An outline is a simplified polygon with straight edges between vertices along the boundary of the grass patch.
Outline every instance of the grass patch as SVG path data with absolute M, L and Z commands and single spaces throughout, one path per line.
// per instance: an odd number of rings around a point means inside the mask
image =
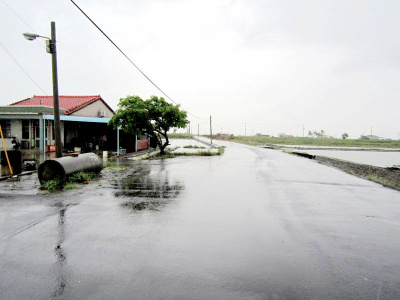
M 349 147 L 372 148 L 400 148 L 400 141 L 396 140 L 377 140 L 355 139 L 340 139 L 328 138 L 294 137 L 286 138 L 276 137 L 240 136 L 235 136 L 232 141 L 251 145 L 264 144 L 296 145 L 308 146 L 343 147 Z
M 168 150 L 167 150 L 165 154 L 161 155 L 162 154 L 158 154 L 145 158 L 145 160 L 155 160 L 171 158 L 175 158 L 177 156 L 173 154 L 172 153 L 172 152 Z
M 146 159 L 149 160 L 154 160 L 163 159 L 174 158 L 180 156 L 213 156 L 220 155 L 224 154 L 225 146 L 221 146 L 223 147 L 218 147 L 218 151 L 217 152 L 208 150 L 206 151 L 192 152 L 172 152 L 171 150 L 167 150 L 165 154 L 163 155 L 157 154 Z
M 104 169 L 122 170 L 124 170 L 128 168 L 127 166 L 121 166 L 119 165 L 115 162 L 111 161 L 107 161 L 105 165 L 104 164 Z
M 68 183 L 68 182 L 64 185 L 63 189 L 66 190 L 72 190 L 77 188 L 77 184 L 73 183 Z
M 68 177 L 67 182 L 68 183 L 82 183 L 86 181 L 91 181 L 89 180 L 96 178 L 98 175 L 96 173 L 90 172 L 77 172 Z
M 59 179 L 56 179 L 50 180 L 41 185 L 40 189 L 52 192 L 64 190 L 69 190 L 77 188 L 77 184 L 86 183 L 95 178 L 99 175 L 98 174 L 91 172 L 77 172 L 68 177 L 64 182 Z
M 185 133 L 168 133 L 168 138 L 183 139 L 191 139 L 195 136 L 193 134 Z
M 370 175 L 366 178 L 369 180 L 387 187 L 390 187 L 395 189 L 399 189 L 399 187 L 394 183 L 381 177 L 379 177 L 374 175 Z
M 184 146 L 183 148 L 194 149 L 205 149 L 207 148 L 203 146 L 191 145 L 186 145 L 188 146 Z
M 63 189 L 63 182 L 58 179 L 54 179 L 46 182 L 42 185 L 41 184 L 41 189 L 44 190 L 48 190 L 46 191 L 53 192 L 58 191 Z
M 226 147 L 225 146 L 221 146 L 219 147 L 218 148 L 218 155 L 222 155 L 224 152 Z

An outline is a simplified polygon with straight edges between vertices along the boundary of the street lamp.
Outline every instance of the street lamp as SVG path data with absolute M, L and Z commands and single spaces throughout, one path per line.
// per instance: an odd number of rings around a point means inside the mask
M 60 124 L 59 103 L 58 84 L 57 67 L 56 44 L 56 35 L 55 22 L 51 22 L 51 38 L 32 33 L 23 33 L 23 35 L 27 40 L 32 41 L 38 38 L 42 38 L 46 39 L 46 51 L 52 55 L 52 68 L 53 90 L 53 100 L 54 112 L 55 134 L 56 157 L 62 157 L 61 135 Z

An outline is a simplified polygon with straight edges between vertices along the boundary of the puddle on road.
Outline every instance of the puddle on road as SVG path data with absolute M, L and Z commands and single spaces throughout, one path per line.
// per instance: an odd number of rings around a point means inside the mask
M 115 189 L 114 196 L 127 198 L 128 201 L 121 204 L 122 207 L 135 211 L 145 211 L 143 210 L 159 211 L 161 208 L 170 203 L 179 196 L 184 187 L 180 182 L 172 181 L 170 178 L 168 171 L 166 171 L 163 163 L 159 164 L 152 164 L 146 161 L 144 164 L 134 166 L 136 170 L 126 177 L 111 184 L 111 186 Z

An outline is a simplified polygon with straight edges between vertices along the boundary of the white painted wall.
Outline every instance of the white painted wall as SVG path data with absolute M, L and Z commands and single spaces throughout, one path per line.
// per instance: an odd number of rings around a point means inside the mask
M 112 111 L 100 100 L 97 101 L 71 114 L 71 116 L 93 117 L 99 117 L 99 111 L 104 111 L 105 113 L 105 117 L 110 119 L 113 115 Z
M 12 139 L 10 138 L 5 138 L 5 140 L 4 138 L 7 150 L 12 150 L 13 148 L 13 144 L 11 143 Z M 4 150 L 3 146 L 3 142 L 1 141 L 0 142 L 0 151 Z M 1 140 L 1 136 L 0 139 Z
M 11 120 L 11 136 L 17 136 L 20 141 L 22 137 L 22 121 L 20 120 Z

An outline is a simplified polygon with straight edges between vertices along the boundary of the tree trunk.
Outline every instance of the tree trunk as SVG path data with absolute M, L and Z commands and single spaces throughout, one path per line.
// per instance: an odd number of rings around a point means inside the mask
M 165 145 L 161 145 L 160 147 L 159 145 L 160 151 L 160 155 L 164 155 L 165 154 L 165 150 L 166 146 Z
M 164 155 L 165 153 L 165 149 L 169 144 L 169 140 L 167 135 L 165 131 L 165 133 L 158 131 L 159 135 L 157 138 L 157 143 L 160 149 L 160 155 Z M 166 142 L 164 144 L 162 143 L 161 134 L 166 140 Z

